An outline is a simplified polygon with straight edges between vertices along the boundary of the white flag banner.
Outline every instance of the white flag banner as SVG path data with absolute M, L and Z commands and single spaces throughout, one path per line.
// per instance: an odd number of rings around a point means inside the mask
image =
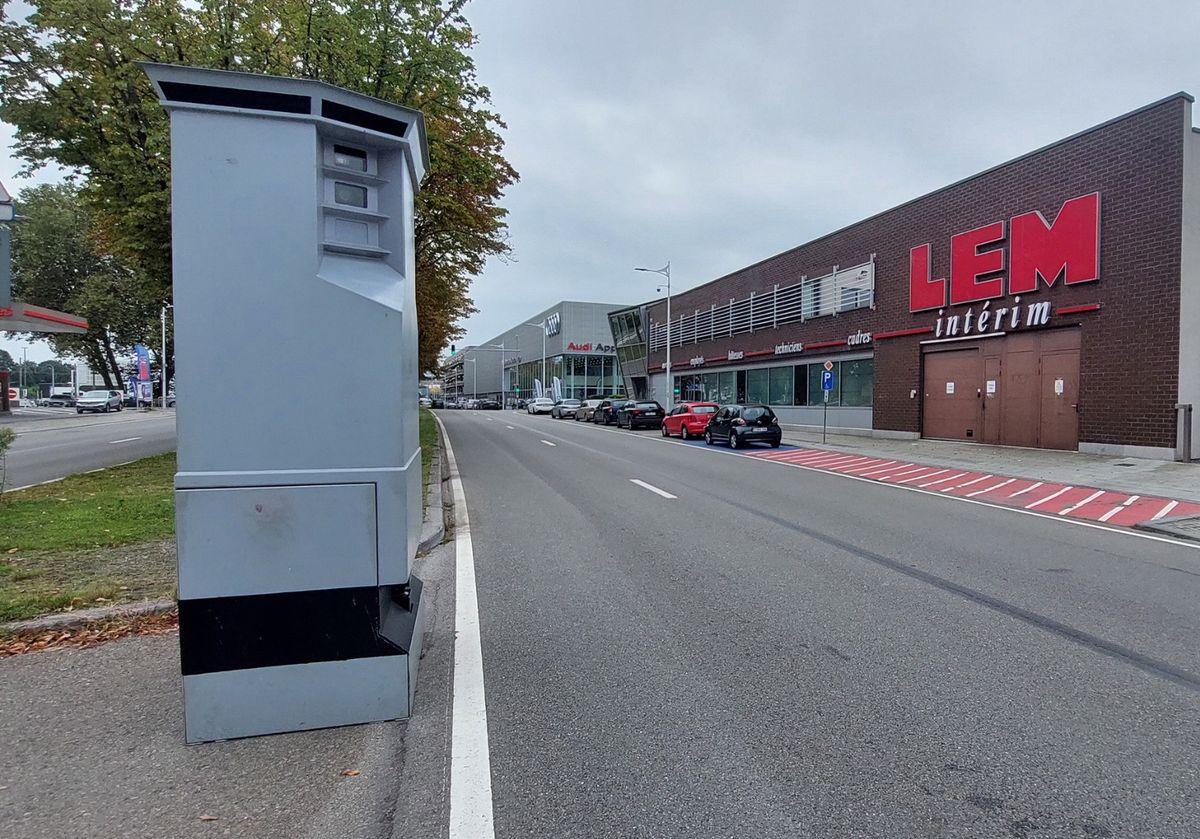
M 552 377 L 552 398 L 556 401 L 560 401 L 562 398 L 562 383 L 560 377 Z
M 540 379 L 534 378 L 534 394 L 535 398 L 541 398 L 543 395 L 543 386 Z

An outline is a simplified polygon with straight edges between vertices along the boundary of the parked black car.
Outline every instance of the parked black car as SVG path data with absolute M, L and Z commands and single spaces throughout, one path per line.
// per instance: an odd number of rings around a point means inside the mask
M 603 400 L 594 410 L 592 422 L 597 424 L 610 425 L 615 424 L 617 419 L 617 412 L 626 402 L 632 401 L 623 397 L 619 398 L 611 398 Z
M 573 418 L 581 403 L 576 399 L 563 399 L 556 402 L 550 412 L 551 417 L 558 419 Z
M 777 418 L 772 409 L 764 405 L 728 405 L 720 408 L 710 421 L 705 431 L 705 442 L 709 445 L 714 445 L 717 441 L 724 442 L 731 448 L 739 448 L 752 443 L 766 443 L 775 449 L 781 445 L 782 431 Z
M 485 398 L 478 401 L 478 408 L 484 410 L 501 410 L 502 407 L 499 401 L 491 398 Z
M 617 425 L 632 430 L 636 428 L 660 428 L 666 411 L 655 401 L 641 400 L 628 400 L 617 410 Z

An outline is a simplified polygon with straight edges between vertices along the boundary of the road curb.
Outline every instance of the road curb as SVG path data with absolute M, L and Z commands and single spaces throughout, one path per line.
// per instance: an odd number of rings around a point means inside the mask
M 438 435 L 438 447 L 433 456 L 428 485 L 428 493 L 417 551 L 418 555 L 427 553 L 443 541 L 445 534 L 445 523 L 443 511 L 442 474 L 442 458 L 441 430 L 439 426 Z
M 83 609 L 67 613 L 57 613 L 20 621 L 0 624 L 0 634 L 9 635 L 28 634 L 77 628 L 84 625 L 104 622 L 112 619 L 139 617 L 164 613 L 174 610 L 178 604 L 173 600 L 155 600 Z

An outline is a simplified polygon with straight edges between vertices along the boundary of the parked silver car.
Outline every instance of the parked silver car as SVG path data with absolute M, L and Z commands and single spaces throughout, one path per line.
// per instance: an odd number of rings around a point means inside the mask
M 85 411 L 94 412 L 108 412 L 113 409 L 118 412 L 122 410 L 122 392 L 117 390 L 98 389 L 81 393 L 75 404 L 77 413 L 82 415 Z

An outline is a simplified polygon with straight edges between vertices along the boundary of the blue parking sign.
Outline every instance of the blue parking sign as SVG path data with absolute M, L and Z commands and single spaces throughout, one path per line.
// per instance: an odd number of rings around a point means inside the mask
M 830 391 L 834 389 L 835 385 L 835 379 L 834 372 L 829 370 L 824 370 L 822 373 L 822 389 L 825 391 Z

